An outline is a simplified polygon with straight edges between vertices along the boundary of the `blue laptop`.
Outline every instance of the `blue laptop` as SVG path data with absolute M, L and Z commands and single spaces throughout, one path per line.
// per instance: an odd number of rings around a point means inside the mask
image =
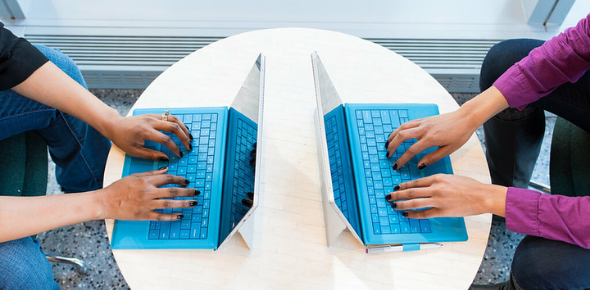
M 419 154 L 400 169 L 393 171 L 393 164 L 416 140 L 405 141 L 391 157 L 387 159 L 385 144 L 390 133 L 406 121 L 439 114 L 436 104 L 343 104 L 328 76 L 318 55 L 314 53 L 312 57 L 316 90 L 318 135 L 318 148 L 322 178 L 322 190 L 328 245 L 332 244 L 344 229 L 348 229 L 361 243 L 368 247 L 387 245 L 402 245 L 405 250 L 419 249 L 421 243 L 457 241 L 467 241 L 467 234 L 463 218 L 408 219 L 402 216 L 401 211 L 394 210 L 384 197 L 400 183 L 439 173 L 453 173 L 449 156 L 421 170 L 417 170 L 417 162 L 425 155 L 435 150 L 433 147 Z
M 156 161 L 126 156 L 123 171 L 123 176 L 168 166 L 168 173 L 184 177 L 191 181 L 188 187 L 197 189 L 202 193 L 196 197 L 182 197 L 178 199 L 195 199 L 198 203 L 196 207 L 183 209 L 163 209 L 164 213 L 183 213 L 183 218 L 178 221 L 169 222 L 149 221 L 115 221 L 111 247 L 117 249 L 216 249 L 231 238 L 238 231 L 249 246 L 251 245 L 253 225 L 251 217 L 258 205 L 258 176 L 254 173 L 261 162 L 254 162 L 259 157 L 251 153 L 255 149 L 260 152 L 262 144 L 257 141 L 261 135 L 264 74 L 264 57 L 260 56 L 252 68 L 241 89 L 230 107 L 174 108 L 135 109 L 133 115 L 153 113 L 161 114 L 166 109 L 185 123 L 193 137 L 191 152 L 187 150 L 173 134 L 165 132 L 172 138 L 183 151 L 183 157 L 179 158 L 163 145 L 149 141 L 145 142 L 146 147 L 164 152 L 168 155 L 170 161 Z

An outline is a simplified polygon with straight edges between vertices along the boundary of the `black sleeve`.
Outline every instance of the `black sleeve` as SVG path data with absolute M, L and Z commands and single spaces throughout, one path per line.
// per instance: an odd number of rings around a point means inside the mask
M 26 40 L 22 38 L 17 37 L 11 32 L 4 27 L 4 24 L 0 23 L 0 90 L 4 90 L 9 89 L 23 82 L 40 67 L 49 60 L 43 54 Z

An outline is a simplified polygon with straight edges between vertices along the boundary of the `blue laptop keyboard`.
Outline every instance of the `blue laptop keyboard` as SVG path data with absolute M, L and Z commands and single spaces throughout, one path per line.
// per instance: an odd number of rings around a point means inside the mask
M 422 233 L 431 232 L 429 220 L 409 219 L 401 215 L 401 211 L 393 210 L 390 203 L 385 200 L 386 193 L 393 192 L 393 188 L 400 183 L 423 177 L 415 164 L 409 164 L 397 170 L 392 169 L 393 163 L 386 158 L 386 151 L 385 144 L 391 132 L 405 122 L 409 121 L 407 110 L 356 110 L 355 112 L 361 152 L 366 183 L 374 234 Z M 401 144 L 391 158 L 396 161 L 405 150 L 415 143 L 415 139 Z M 414 158 L 422 158 L 421 154 Z
M 241 203 L 242 199 L 248 198 L 247 193 L 254 191 L 254 168 L 248 164 L 253 157 L 250 154 L 256 142 L 257 134 L 257 128 L 254 127 L 241 119 L 237 119 L 237 125 L 238 131 L 235 150 L 236 152 L 234 160 L 234 174 L 231 186 L 232 196 L 230 219 L 231 227 L 233 229 L 250 209 Z
M 421 233 L 431 232 L 429 220 L 409 219 L 401 215 L 401 211 L 393 210 L 390 203 L 385 200 L 385 195 L 392 191 L 397 184 L 417 178 L 423 177 L 415 165 L 409 164 L 396 171 L 392 169 L 393 162 L 387 159 L 385 144 L 391 132 L 401 124 L 408 121 L 407 110 L 356 110 L 355 114 L 360 144 L 360 149 L 364 171 L 356 174 L 362 174 L 366 181 L 366 188 L 363 192 L 367 192 L 373 231 L 375 235 L 390 234 Z M 350 209 L 351 205 L 356 206 L 356 201 L 350 200 L 356 198 L 346 193 L 354 192 L 350 171 L 346 168 L 351 168 L 350 161 L 345 158 L 348 154 L 348 145 L 343 127 L 337 124 L 345 122 L 338 120 L 338 115 L 331 112 L 326 116 L 325 123 L 327 142 L 335 202 L 341 211 L 353 226 L 358 222 L 355 216 L 358 209 Z M 416 141 L 405 141 L 391 157 L 394 161 Z M 424 155 L 420 155 L 415 158 L 420 158 Z
M 180 197 L 174 199 L 197 199 L 198 205 L 192 208 L 159 210 L 165 213 L 182 213 L 183 217 L 180 221 L 168 222 L 151 221 L 148 238 L 153 240 L 182 239 L 207 239 L 210 213 L 211 191 L 212 186 L 216 136 L 218 117 L 216 113 L 207 114 L 201 113 L 195 114 L 174 114 L 187 126 L 193 137 L 192 145 L 193 149 L 189 153 L 175 135 L 166 132 L 183 151 L 184 155 L 180 158 L 163 146 L 158 149 L 159 144 L 151 142 L 145 147 L 156 146 L 151 149 L 161 150 L 167 154 L 170 159 L 168 173 L 174 175 L 183 176 L 190 180 L 189 188 L 196 188 L 202 193 L 195 198 L 189 197 Z M 170 187 L 178 185 L 168 185 L 164 187 Z

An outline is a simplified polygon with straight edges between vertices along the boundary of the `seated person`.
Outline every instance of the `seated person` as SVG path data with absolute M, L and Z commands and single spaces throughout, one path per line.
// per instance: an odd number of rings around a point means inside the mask
M 143 148 L 146 139 L 164 144 L 177 155 L 183 155 L 179 147 L 167 136 L 160 131 L 173 132 L 190 151 L 192 137 L 183 123 L 173 116 L 148 115 L 125 117 L 99 100 L 86 89 L 81 73 L 71 59 L 55 50 L 40 46 L 36 47 L 25 40 L 14 35 L 0 24 L 0 102 L 0 140 L 34 129 L 47 141 L 51 157 L 56 164 L 56 175 L 58 182 L 68 194 L 33 197 L 16 197 L 0 196 L 0 285 L 0 289 L 60 289 L 53 279 L 52 269 L 39 246 L 38 242 L 29 236 L 59 227 L 91 220 L 104 219 L 172 221 L 181 218 L 178 213 L 166 214 L 153 211 L 162 208 L 193 207 L 197 203 L 193 200 L 178 200 L 160 199 L 167 197 L 194 196 L 200 194 L 196 189 L 184 188 L 190 183 L 187 179 L 166 174 L 167 168 L 128 176 L 103 189 L 103 175 L 107 156 L 112 142 L 130 155 L 151 159 L 168 159 L 164 153 Z M 177 184 L 179 187 L 157 188 L 166 184 Z M 1 164 L 7 167 L 11 164 Z
M 405 123 L 391 134 L 388 141 L 388 152 L 394 152 L 403 141 L 414 138 L 419 140 L 395 162 L 400 167 L 418 152 L 436 145 L 436 151 L 423 157 L 418 168 L 423 168 L 450 154 L 463 145 L 479 126 L 484 125 L 488 163 L 493 184 L 489 185 L 461 176 L 437 175 L 400 184 L 386 197 L 397 210 L 430 208 L 425 210 L 403 212 L 409 218 L 427 218 L 447 216 L 463 216 L 490 213 L 506 218 L 506 225 L 509 230 L 527 235 L 521 242 L 516 250 L 512 265 L 510 280 L 501 284 L 489 286 L 472 285 L 472 289 L 575 289 L 590 288 L 590 196 L 578 196 L 548 195 L 526 189 L 540 149 L 545 123 L 543 110 L 551 111 L 590 133 L 590 38 L 590 14 L 575 26 L 546 42 L 525 39 L 506 41 L 498 44 L 489 51 L 482 66 L 481 87 L 484 91 L 454 112 Z

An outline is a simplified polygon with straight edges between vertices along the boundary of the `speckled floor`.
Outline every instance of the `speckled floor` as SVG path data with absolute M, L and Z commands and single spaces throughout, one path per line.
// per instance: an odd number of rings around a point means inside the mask
M 89 270 L 87 275 L 82 275 L 75 272 L 73 267 L 68 265 L 52 263 L 55 278 L 63 289 L 129 289 L 112 255 L 104 226 L 104 221 L 92 221 L 57 229 L 37 235 L 41 242 L 43 250 L 48 254 L 62 255 L 81 258 L 88 264 Z M 488 246 L 480 268 L 473 282 L 479 284 L 497 283 L 508 279 L 514 250 L 524 235 L 511 232 L 506 229 L 504 221 L 500 220 L 493 220 Z M 121 114 L 125 115 L 142 91 L 138 90 L 93 90 L 92 92 L 105 102 L 118 110 Z M 549 155 L 551 135 L 555 121 L 555 116 L 548 114 L 546 118 L 547 122 L 546 134 L 540 157 L 535 168 L 533 180 L 549 185 Z M 48 194 L 57 194 L 61 192 L 52 174 L 55 166 L 50 162 L 50 179 L 48 187 Z M 461 104 L 473 96 L 472 94 L 454 94 L 455 99 Z M 478 138 L 483 141 L 483 132 L 481 128 L 477 131 Z

